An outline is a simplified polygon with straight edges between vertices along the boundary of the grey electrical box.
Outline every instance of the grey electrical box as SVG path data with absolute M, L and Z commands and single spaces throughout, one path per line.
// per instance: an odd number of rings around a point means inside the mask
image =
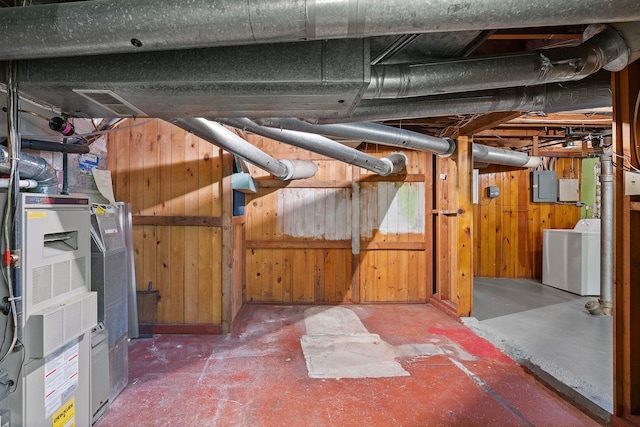
M 579 179 L 558 179 L 558 201 L 567 202 L 576 202 L 580 200 L 579 183 Z
M 490 186 L 486 188 L 486 193 L 487 197 L 491 199 L 496 198 L 499 196 L 499 187 L 495 186 Z
M 557 200 L 558 183 L 555 171 L 534 171 L 532 174 L 531 198 L 533 202 L 556 202 Z

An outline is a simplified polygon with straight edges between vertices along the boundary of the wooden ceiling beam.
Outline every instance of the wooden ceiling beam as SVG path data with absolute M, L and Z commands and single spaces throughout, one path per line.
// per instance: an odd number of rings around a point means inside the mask
M 522 112 L 506 111 L 508 112 L 497 112 L 485 114 L 459 128 L 458 135 L 473 135 L 479 132 L 496 127 L 503 123 L 507 122 L 522 115 Z

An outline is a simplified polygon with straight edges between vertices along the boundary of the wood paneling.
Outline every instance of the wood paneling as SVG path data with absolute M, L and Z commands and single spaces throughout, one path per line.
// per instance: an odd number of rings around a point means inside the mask
M 640 303 L 640 215 L 636 209 L 640 197 L 625 195 L 624 175 L 615 169 L 615 250 L 614 297 L 614 415 L 629 420 L 627 424 L 640 425 L 640 311 L 638 307 Z M 631 164 L 636 167 L 640 166 L 636 141 L 640 140 L 640 129 L 634 117 L 637 111 L 640 94 L 640 63 L 636 61 L 621 72 L 612 74 L 614 151 L 630 160 Z
M 133 232 L 137 283 L 140 289 L 146 289 L 150 281 L 160 294 L 157 322 L 169 324 L 222 324 L 222 212 L 222 163 L 221 150 L 211 144 L 165 122 L 145 119 L 131 120 L 121 126 L 123 130 L 110 134 L 108 141 L 108 166 L 112 173 L 116 198 L 131 203 L 133 215 L 136 219 Z
M 321 303 L 397 301 L 426 302 L 431 294 L 431 241 L 426 241 L 431 225 L 425 219 L 426 200 L 431 200 L 430 187 L 425 181 L 431 177 L 431 155 L 417 152 L 406 152 L 409 160 L 406 172 L 388 177 L 379 177 L 369 172 L 319 155 L 305 154 L 304 158 L 313 161 L 319 168 L 314 178 L 290 183 L 275 182 L 268 174 L 252 167 L 252 173 L 262 185 L 256 194 L 248 195 L 246 202 L 246 301 L 263 302 Z M 303 151 L 260 137 L 244 135 L 249 141 L 277 158 L 296 159 Z M 360 148 L 380 158 L 393 150 L 372 145 Z
M 451 158 L 437 158 L 434 180 L 435 198 L 433 213 L 435 228 L 435 294 L 431 302 L 449 314 L 456 317 L 471 315 L 473 300 L 473 261 L 474 257 L 473 238 L 473 210 L 471 206 L 472 157 L 471 142 L 468 137 L 462 136 L 458 139 L 456 154 Z
M 570 203 L 534 203 L 530 201 L 530 170 L 501 167 L 493 167 L 489 173 L 480 169 L 479 184 L 479 204 L 474 205 L 474 246 L 475 250 L 474 275 L 481 277 L 526 278 L 542 279 L 542 260 L 543 230 L 551 228 L 573 228 L 580 217 L 580 208 Z M 581 163 L 580 159 L 557 158 L 555 166 L 558 178 L 579 178 L 581 174 Z M 490 200 L 486 194 L 487 186 L 498 186 L 500 193 L 499 197 Z
M 347 249 L 259 249 L 247 249 L 247 301 L 308 303 L 313 302 L 336 302 L 349 301 L 351 297 L 351 251 Z

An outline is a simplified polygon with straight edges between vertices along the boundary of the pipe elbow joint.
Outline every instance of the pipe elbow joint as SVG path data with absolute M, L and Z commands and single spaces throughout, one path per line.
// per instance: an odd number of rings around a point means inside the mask
M 407 157 L 404 153 L 398 152 L 394 152 L 388 156 L 380 159 L 387 167 L 385 173 L 382 172 L 378 173 L 382 176 L 387 176 L 401 171 L 405 168 L 408 161 Z
M 444 138 L 449 144 L 449 148 L 444 152 L 438 155 L 442 158 L 447 158 L 451 156 L 456 151 L 457 145 L 456 147 L 456 142 L 454 139 L 450 138 Z
M 630 49 L 626 40 L 623 34 L 612 26 L 604 24 L 593 24 L 588 26 L 583 35 L 584 44 L 591 47 L 594 52 L 597 52 L 598 56 L 602 62 L 601 67 L 608 71 L 615 72 L 623 70 L 631 61 Z M 593 43 L 589 42 L 593 39 Z
M 316 165 L 313 162 L 301 160 L 290 160 L 284 159 L 279 161 L 287 168 L 287 175 L 280 179 L 287 181 L 288 180 L 303 179 L 310 178 L 314 176 L 318 169 Z

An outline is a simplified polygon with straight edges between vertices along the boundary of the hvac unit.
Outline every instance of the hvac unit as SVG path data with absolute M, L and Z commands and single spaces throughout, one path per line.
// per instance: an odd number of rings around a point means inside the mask
M 91 329 L 97 324 L 97 294 L 90 291 L 90 271 L 89 206 L 88 199 L 61 195 L 20 194 L 16 215 L 21 226 L 19 237 L 23 245 L 16 282 L 13 287 L 13 293 L 17 298 L 17 344 L 9 351 L 13 330 L 12 315 L 0 317 L 0 329 L 7 331 L 0 351 L 8 356 L 0 365 L 1 372 L 9 378 L 1 384 L 0 412 L 3 427 L 6 419 L 13 426 L 77 425 L 86 426 L 91 425 L 90 398 Z M 0 297 L 8 297 L 9 290 L 4 278 L 0 278 Z M 0 196 L 0 209 L 4 210 L 8 198 L 3 192 Z

